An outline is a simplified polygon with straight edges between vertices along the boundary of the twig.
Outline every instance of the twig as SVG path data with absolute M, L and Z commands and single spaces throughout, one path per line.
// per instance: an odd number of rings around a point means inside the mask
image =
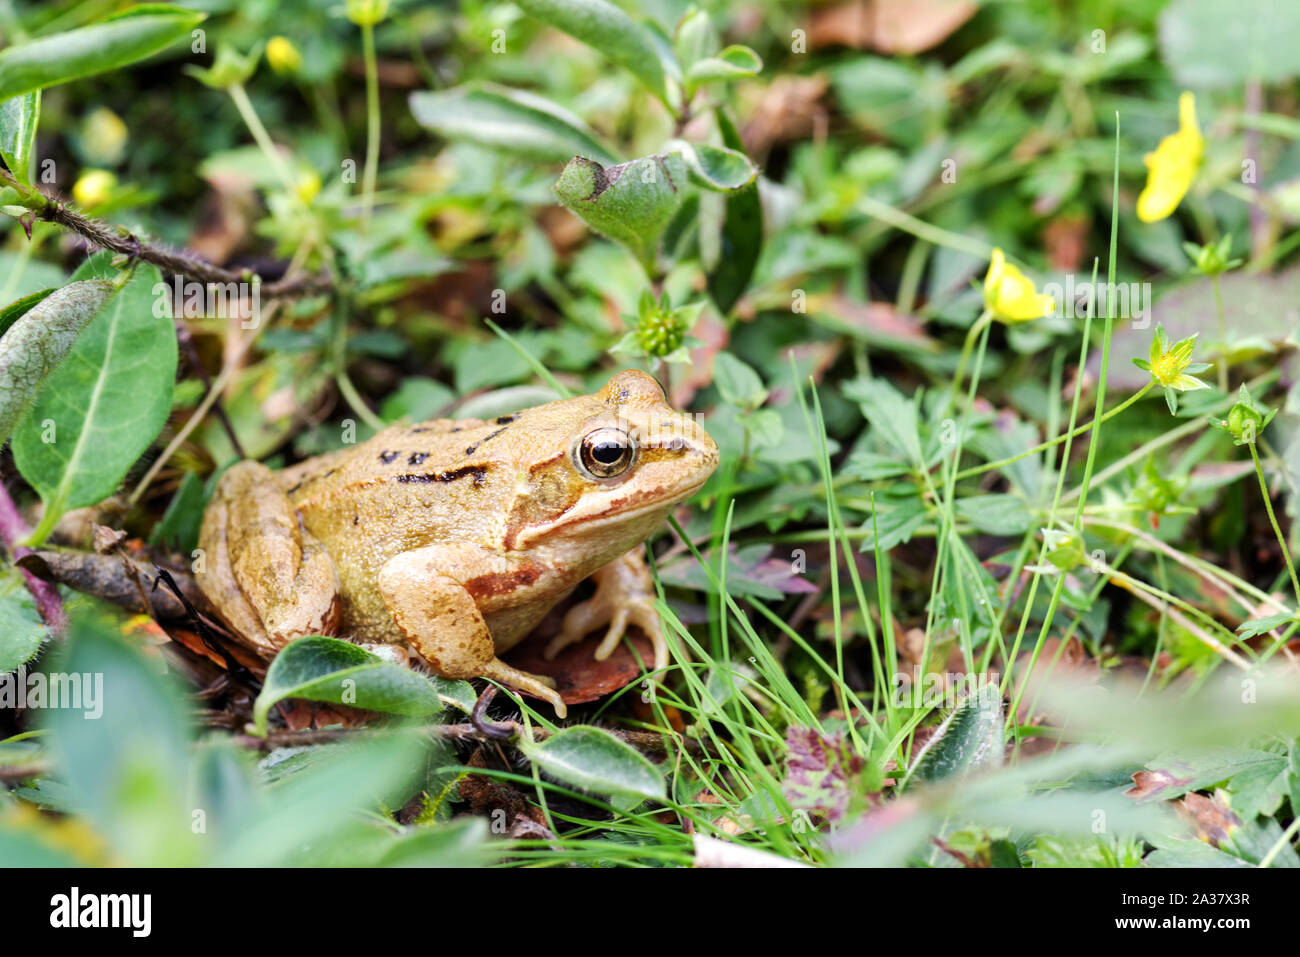
M 63 636 L 67 630 L 67 617 L 56 587 L 53 583 L 43 581 L 25 569 L 20 569 L 25 585 L 33 597 L 42 619 L 56 636 Z M 29 548 L 14 544 L 25 539 L 30 534 L 4 484 L 0 482 L 0 534 L 14 561 L 31 552 Z
M 185 276 L 204 283 L 260 282 L 260 294 L 269 297 L 293 297 L 330 291 L 333 287 L 331 279 L 324 275 L 289 276 L 268 283 L 251 270 L 235 271 L 216 266 L 187 251 L 172 249 L 145 241 L 126 230 L 85 216 L 63 203 L 21 183 L 8 171 L 0 169 L 0 185 L 9 185 L 24 195 L 24 205 L 30 205 L 34 219 L 53 223 L 75 232 L 99 247 L 153 264 L 172 274 Z

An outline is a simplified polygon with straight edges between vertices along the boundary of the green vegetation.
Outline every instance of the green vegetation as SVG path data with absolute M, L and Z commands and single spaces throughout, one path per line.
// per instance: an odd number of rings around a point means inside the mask
M 728 0 L 516 0 L 140 4 L 58 1 L 0 6 L 0 440 L 0 538 L 0 861 L 6 864 L 688 866 L 750 852 L 807 865 L 1059 867 L 1300 866 L 1300 578 L 1300 320 L 1300 121 L 1295 120 L 1300 10 L 1265 0 L 929 4 Z M 675 407 L 697 411 L 722 452 L 717 472 L 647 545 L 673 660 L 657 672 L 625 641 L 628 674 L 565 664 L 586 699 L 560 723 L 545 705 L 489 684 L 430 678 L 335 637 L 300 638 L 267 669 L 182 609 L 161 623 L 123 613 L 104 598 L 141 602 L 159 561 L 182 592 L 216 476 L 242 457 L 279 467 L 363 441 L 389 424 L 449 416 L 487 418 L 594 389 L 629 365 L 655 373 Z

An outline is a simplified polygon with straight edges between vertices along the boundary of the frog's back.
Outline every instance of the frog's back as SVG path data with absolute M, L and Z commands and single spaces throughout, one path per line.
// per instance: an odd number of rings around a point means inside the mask
M 334 557 L 336 566 L 357 565 L 371 574 L 390 557 L 413 548 L 451 539 L 490 542 L 497 533 L 501 514 L 513 485 L 511 462 L 493 452 L 492 441 L 504 427 L 502 420 L 438 420 L 387 429 L 359 446 L 320 456 L 280 473 L 280 480 L 307 527 Z

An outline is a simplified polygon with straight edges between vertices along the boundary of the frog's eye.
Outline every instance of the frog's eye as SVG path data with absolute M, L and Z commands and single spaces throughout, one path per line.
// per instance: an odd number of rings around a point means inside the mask
M 611 427 L 605 427 L 593 431 L 584 436 L 579 445 L 577 459 L 581 471 L 594 479 L 606 479 L 618 476 L 629 469 L 635 457 L 636 449 L 635 441 L 623 430 Z

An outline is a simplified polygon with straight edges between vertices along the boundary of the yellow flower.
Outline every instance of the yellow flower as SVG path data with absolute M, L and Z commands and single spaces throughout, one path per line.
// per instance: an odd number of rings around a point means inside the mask
M 987 309 L 998 319 L 1006 323 L 1016 323 L 1034 320 L 1053 313 L 1055 309 L 1054 298 L 1037 292 L 1032 281 L 1015 266 L 1007 262 L 1001 248 L 994 248 L 984 284 L 984 298 Z
M 85 171 L 73 186 L 73 196 L 77 203 L 86 208 L 90 208 L 101 205 L 109 199 L 118 182 L 116 175 L 107 170 L 91 169 Z
M 313 170 L 303 170 L 298 176 L 295 185 L 295 193 L 304 204 L 309 205 L 315 197 L 319 194 L 322 184 L 320 176 Z
M 1183 91 L 1179 101 L 1180 126 L 1178 131 L 1163 138 L 1155 150 L 1144 157 L 1144 162 L 1148 169 L 1147 183 L 1137 202 L 1137 216 L 1144 222 L 1153 222 L 1169 217 L 1190 188 L 1203 156 L 1204 142 L 1196 117 L 1194 94 Z
M 114 166 L 121 162 L 127 145 L 128 131 L 124 122 L 115 112 L 105 107 L 100 107 L 88 114 L 81 127 L 81 143 L 84 153 L 96 162 L 106 166 Z
M 291 41 L 283 36 L 274 36 L 268 42 L 266 48 L 266 59 L 274 71 L 279 74 L 291 74 L 299 70 L 302 65 L 302 56 Z
M 1209 388 L 1208 384 L 1190 374 L 1204 371 L 1212 367 L 1209 363 L 1190 363 L 1197 333 L 1171 345 L 1161 325 L 1157 325 L 1147 360 L 1136 358 L 1132 360 L 1136 366 L 1150 373 L 1153 379 L 1164 388 L 1167 403 L 1171 413 L 1176 413 L 1177 407 L 1175 393 Z

